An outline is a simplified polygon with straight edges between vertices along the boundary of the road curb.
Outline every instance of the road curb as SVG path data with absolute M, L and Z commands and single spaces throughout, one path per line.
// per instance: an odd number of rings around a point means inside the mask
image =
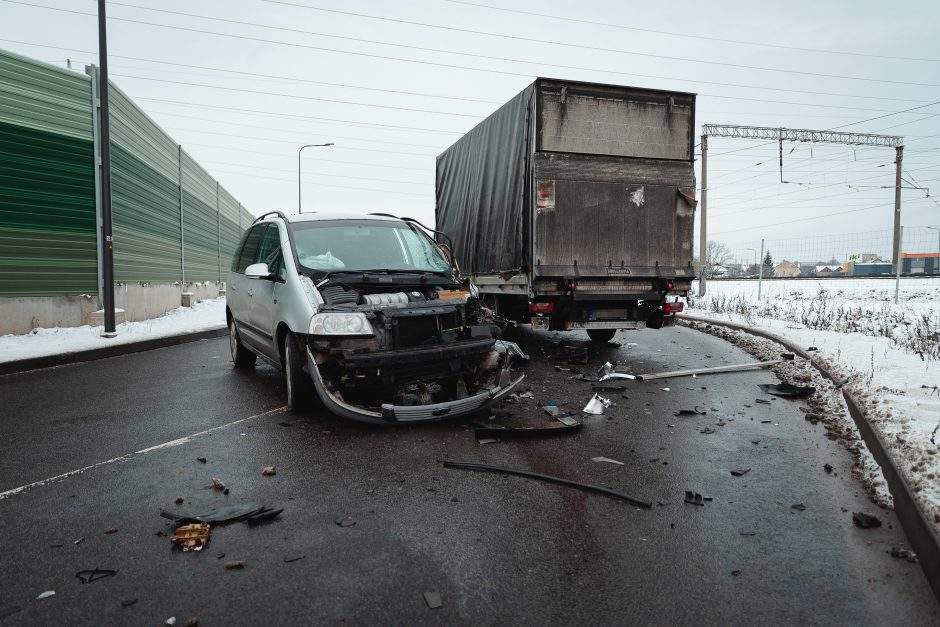
M 919 508 L 909 485 L 888 453 L 883 442 L 868 420 L 858 400 L 843 387 L 842 392 L 850 414 L 856 424 L 863 439 L 882 470 L 894 501 L 895 512 L 902 527 L 936 597 L 940 601 L 940 538 L 927 519 L 923 511 Z M 835 377 L 809 353 L 782 336 L 734 322 L 720 321 L 688 314 L 676 314 L 679 319 L 694 322 L 712 324 L 746 332 L 779 343 L 790 351 L 807 359 L 824 377 L 836 383 Z
M 117 345 L 25 359 L 0 363 L 0 376 L 34 370 L 102 359 L 177 345 L 206 339 L 210 339 L 227 336 L 229 331 L 224 325 L 220 327 L 208 330 L 163 337 Z

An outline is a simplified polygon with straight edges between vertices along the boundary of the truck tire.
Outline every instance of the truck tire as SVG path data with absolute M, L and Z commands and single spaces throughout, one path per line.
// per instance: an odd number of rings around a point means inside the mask
M 313 404 L 313 397 L 314 393 L 313 384 L 310 378 L 303 368 L 305 361 L 304 354 L 295 336 L 288 332 L 285 338 L 284 353 L 285 378 L 287 395 L 287 408 L 296 413 L 311 408 Z
M 587 332 L 592 342 L 601 344 L 610 342 L 616 336 L 616 329 L 588 329 Z
M 241 341 L 235 324 L 234 319 L 229 319 L 229 329 L 230 349 L 232 361 L 235 367 L 245 369 L 253 367 L 257 361 L 257 356 L 246 348 Z

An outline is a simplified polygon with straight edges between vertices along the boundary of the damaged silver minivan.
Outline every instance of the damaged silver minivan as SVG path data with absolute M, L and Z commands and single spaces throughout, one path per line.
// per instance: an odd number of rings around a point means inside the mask
M 237 368 L 252 367 L 258 356 L 285 372 L 288 407 L 296 411 L 310 407 L 318 398 L 327 409 L 343 417 L 382 425 L 436 420 L 472 413 L 508 394 L 524 377 L 509 372 L 517 347 L 497 340 L 501 331 L 492 312 L 483 305 L 469 282 L 462 280 L 447 246 L 435 243 L 430 230 L 409 219 L 380 214 L 348 215 L 314 213 L 288 216 L 275 211 L 258 218 L 247 231 L 234 256 L 227 284 L 226 309 L 232 359 Z

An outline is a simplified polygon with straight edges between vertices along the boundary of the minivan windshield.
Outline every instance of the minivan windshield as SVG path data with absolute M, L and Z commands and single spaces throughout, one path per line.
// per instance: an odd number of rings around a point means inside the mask
M 348 219 L 305 222 L 296 222 L 291 224 L 298 261 L 304 268 L 324 272 L 371 270 L 430 272 L 450 274 L 451 266 L 430 238 L 409 223 L 387 220 Z

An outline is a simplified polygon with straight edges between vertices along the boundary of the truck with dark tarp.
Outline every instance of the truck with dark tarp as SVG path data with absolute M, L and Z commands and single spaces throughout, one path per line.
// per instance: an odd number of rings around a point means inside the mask
M 586 330 L 593 341 L 611 340 L 617 329 L 661 327 L 673 323 L 675 311 L 681 311 L 693 278 L 693 224 L 696 203 L 694 165 L 695 94 L 539 78 L 436 157 L 436 228 L 448 237 L 460 268 L 499 317 L 548 330 Z

